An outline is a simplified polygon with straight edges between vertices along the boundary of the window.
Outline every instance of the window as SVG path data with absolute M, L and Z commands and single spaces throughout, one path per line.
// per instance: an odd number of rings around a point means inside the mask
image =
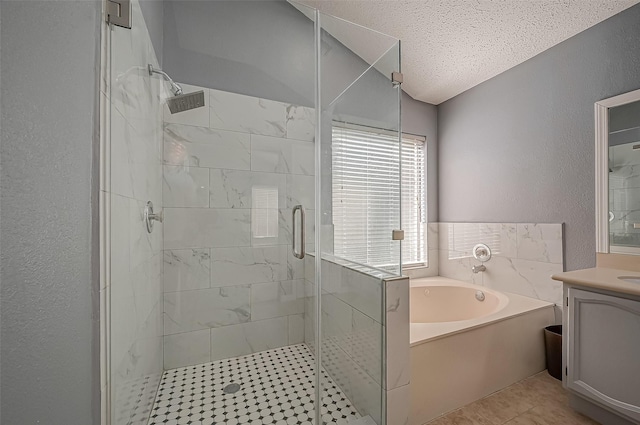
M 391 240 L 391 230 L 398 227 L 398 204 L 401 203 L 402 215 L 402 227 L 406 234 L 402 244 L 403 266 L 426 265 L 426 260 L 425 140 L 416 136 L 402 135 L 402 201 L 400 195 L 399 163 L 397 135 L 362 127 L 334 125 L 332 137 L 332 204 L 334 231 L 334 255 L 360 263 L 382 268 L 395 265 L 399 244 Z

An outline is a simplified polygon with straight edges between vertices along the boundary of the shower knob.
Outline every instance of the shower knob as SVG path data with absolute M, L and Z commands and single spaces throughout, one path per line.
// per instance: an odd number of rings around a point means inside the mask
M 149 200 L 145 206 L 143 214 L 144 220 L 148 233 L 151 233 L 153 230 L 153 222 L 156 221 L 163 222 L 163 216 L 162 212 L 158 213 L 154 213 L 153 207 L 153 203 Z
M 489 247 L 485 244 L 480 243 L 474 246 L 472 252 L 475 259 L 481 262 L 485 262 L 490 260 L 491 258 L 491 251 Z

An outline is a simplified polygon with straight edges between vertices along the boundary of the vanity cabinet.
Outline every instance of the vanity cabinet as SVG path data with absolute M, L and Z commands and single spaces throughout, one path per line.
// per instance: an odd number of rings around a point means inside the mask
M 580 410 L 605 423 L 640 423 L 640 297 L 596 289 L 565 284 L 564 289 L 566 302 L 564 352 L 564 363 L 565 369 L 564 384 L 573 396 L 579 398 L 575 404 L 582 405 L 582 409 L 576 406 Z M 600 415 L 589 413 L 589 402 L 596 405 L 595 409 L 600 410 Z M 602 419 L 612 413 L 617 415 L 622 419 Z

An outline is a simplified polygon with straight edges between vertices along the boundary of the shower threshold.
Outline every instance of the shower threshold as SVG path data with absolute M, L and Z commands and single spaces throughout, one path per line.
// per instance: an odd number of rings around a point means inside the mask
M 305 344 L 299 344 L 260 352 L 251 355 L 169 370 L 163 374 L 150 415 L 148 425 L 246 425 L 272 424 L 277 425 L 312 425 L 314 413 L 314 357 Z M 326 373 L 322 370 L 322 385 L 323 391 L 321 408 L 323 424 L 350 425 L 376 425 L 369 416 L 361 417 L 341 390 Z

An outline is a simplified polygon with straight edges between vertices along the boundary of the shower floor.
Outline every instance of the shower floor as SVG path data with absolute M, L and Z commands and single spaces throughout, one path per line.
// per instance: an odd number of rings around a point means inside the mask
M 190 424 L 259 425 L 263 424 L 286 425 L 313 425 L 314 403 L 313 369 L 315 360 L 310 350 L 303 343 L 256 353 L 250 355 L 170 370 L 163 374 L 150 416 L 149 425 L 183 425 Z M 326 373 L 322 370 L 322 421 L 327 424 L 350 425 L 360 417 L 345 395 Z M 240 389 L 229 395 L 224 388 L 234 383 L 240 385 Z

